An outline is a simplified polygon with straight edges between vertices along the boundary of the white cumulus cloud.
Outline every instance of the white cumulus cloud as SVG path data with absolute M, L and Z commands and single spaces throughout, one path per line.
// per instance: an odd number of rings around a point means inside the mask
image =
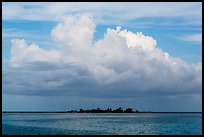
M 60 58 L 60 54 L 56 51 L 47 51 L 40 48 L 39 47 L 38 45 L 34 44 L 28 45 L 24 39 L 14 39 L 10 42 L 12 42 L 11 53 L 10 64 L 11 62 L 12 67 L 21 67 L 27 63 L 31 63 L 36 61 L 37 62 L 48 62 L 52 63 L 54 62 L 58 62 Z
M 95 25 L 92 20 L 92 15 L 88 14 L 80 14 L 76 15 L 64 16 L 61 17 L 62 21 L 61 23 L 57 23 L 59 24 L 53 29 L 51 33 L 53 37 L 55 40 L 63 45 L 69 45 L 75 47 L 85 48 L 85 46 L 90 46 L 92 42 L 94 30 L 95 30 Z
M 89 14 L 76 14 L 78 15 L 63 16 L 61 21 L 51 32 L 52 37 L 56 40 L 57 50 L 53 50 L 49 51 L 41 48 L 35 44 L 28 45 L 25 40 L 15 39 L 12 40 L 11 56 L 10 61 L 11 68 L 17 68 L 12 71 L 12 75 L 7 72 L 3 73 L 3 81 L 7 90 L 3 91 L 14 92 L 11 88 L 15 88 L 18 93 L 16 94 L 35 94 L 39 95 L 44 94 L 56 94 L 90 96 L 128 96 L 132 97 L 137 96 L 141 93 L 148 94 L 156 94 L 158 93 L 167 95 L 187 93 L 190 94 L 196 94 L 201 92 L 202 82 L 202 64 L 189 64 L 178 58 L 173 58 L 166 52 L 156 47 L 157 42 L 153 37 L 144 35 L 140 32 L 136 33 L 125 30 L 121 30 L 121 26 L 114 29 L 108 28 L 103 39 L 97 41 L 93 41 L 93 36 L 95 29 L 95 25 L 93 21 L 93 17 Z M 31 63 L 33 65 L 24 72 L 19 72 L 18 69 L 24 69 L 30 65 Z M 45 70 L 43 64 L 49 64 Z M 15 78 L 10 78 L 15 74 Z

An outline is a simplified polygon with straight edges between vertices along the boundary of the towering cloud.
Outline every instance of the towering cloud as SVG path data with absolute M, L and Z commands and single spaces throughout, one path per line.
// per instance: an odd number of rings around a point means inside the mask
M 4 88 L 4 92 L 19 94 L 50 95 L 75 95 L 79 96 L 120 97 L 134 97 L 143 94 L 144 96 L 147 94 L 174 95 L 181 94 L 196 94 L 201 92 L 202 80 L 202 64 L 189 64 L 178 58 L 173 58 L 166 52 L 156 47 L 157 41 L 152 37 L 146 36 L 140 32 L 139 33 L 135 33 L 125 30 L 121 30 L 121 26 L 114 29 L 108 28 L 103 39 L 96 41 L 93 40 L 93 35 L 96 27 L 90 14 L 79 14 L 75 15 L 65 16 L 61 18 L 61 22 L 56 27 L 52 29 L 51 34 L 56 43 L 58 50 L 53 50 L 49 51 L 41 48 L 35 44 L 28 45 L 25 40 L 13 39 L 12 41 L 11 56 L 9 63 L 11 72 L 7 71 L 3 75 Z M 16 78 L 11 78 L 13 74 Z M 13 87 L 17 90 L 12 90 Z
M 74 47 L 78 49 L 86 48 L 89 46 L 91 46 L 93 38 L 93 34 L 95 30 L 95 25 L 92 20 L 92 15 L 88 14 L 79 14 L 72 16 L 73 15 L 66 16 L 62 16 L 61 18 L 62 22 L 57 25 L 51 32 L 52 35 L 55 40 L 61 44 L 60 46 L 64 46 L 65 45 Z
M 152 37 L 146 36 L 143 35 L 142 32 L 140 32 L 136 34 L 135 34 L 132 32 L 126 30 L 122 31 L 120 31 L 121 27 L 118 26 L 116 29 L 116 32 L 121 36 L 125 38 L 127 42 L 127 46 L 129 47 L 133 47 L 137 46 L 142 48 L 145 49 L 153 50 L 155 48 L 156 44 L 156 39 L 155 41 Z

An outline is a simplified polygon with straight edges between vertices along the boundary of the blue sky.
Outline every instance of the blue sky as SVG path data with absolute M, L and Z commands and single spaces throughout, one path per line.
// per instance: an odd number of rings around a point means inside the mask
M 3 110 L 62 110 L 92 107 L 117 107 L 119 106 L 136 108 L 141 110 L 162 111 L 201 111 L 201 90 L 202 76 L 198 75 L 202 73 L 202 3 L 116 3 L 10 3 L 2 3 L 2 35 L 3 87 Z M 115 55 L 122 49 L 114 48 L 101 49 L 105 51 L 104 52 L 93 49 L 93 56 L 86 53 L 91 48 L 82 49 L 81 45 L 90 39 L 91 43 L 97 43 L 95 46 L 99 45 L 115 45 L 123 43 L 122 35 L 124 28 L 133 33 L 142 32 L 144 37 L 149 36 L 156 40 L 156 47 L 153 51 L 141 52 L 145 56 L 139 56 L 139 52 L 136 57 L 141 58 L 141 62 L 133 58 L 130 61 L 127 55 L 121 56 Z M 37 82 L 45 83 L 51 79 L 66 83 L 71 83 L 71 89 L 67 88 L 67 84 L 54 87 L 44 86 L 32 87 L 32 84 L 41 85 Z M 119 43 L 115 41 L 112 35 L 108 35 L 107 28 L 114 29 L 118 26 L 121 26 L 121 37 L 115 36 Z M 161 77 L 168 78 L 163 81 L 169 81 L 170 86 L 165 86 L 169 83 L 164 83 L 155 77 L 160 70 L 165 73 Z M 177 85 L 172 86 L 176 81 L 181 83 L 189 85 L 189 91 Z M 134 80 L 137 84 L 144 80 L 147 85 L 142 85 L 138 88 L 134 82 L 127 83 L 126 80 Z M 107 54 L 111 56 L 107 59 L 94 57 L 95 53 L 103 55 Z M 78 65 L 74 67 L 69 66 L 66 61 L 70 59 Z M 21 51 L 20 47 L 23 42 L 22 39 L 26 41 L 25 47 L 31 47 L 30 49 L 26 48 Z M 34 75 L 41 72 L 42 68 L 47 70 L 46 75 L 43 71 L 41 78 Z M 121 57 L 126 62 L 134 61 L 128 65 L 116 60 Z M 87 67 L 82 63 L 85 58 L 98 58 L 86 62 Z M 159 59 L 159 56 L 163 57 L 165 52 L 170 56 L 165 60 Z M 119 83 L 127 92 L 121 91 L 116 87 Z M 71 51 L 72 47 L 70 41 L 75 43 L 76 51 Z M 141 75 L 141 79 L 137 79 L 133 76 L 136 72 Z M 88 30 L 87 34 L 81 32 L 86 26 Z M 152 67 L 156 69 L 151 73 L 147 69 Z M 184 73 L 190 73 L 184 76 L 179 70 L 184 69 Z M 178 62 L 177 67 L 172 67 L 173 62 Z M 136 65 L 144 66 L 144 72 Z M 152 85 L 152 79 L 159 82 Z M 102 90 L 114 91 L 109 94 Z M 33 42 L 38 46 L 32 49 Z M 60 66 L 61 71 L 53 69 Z M 87 90 L 98 90 L 94 93 Z M 172 78 L 165 77 L 168 73 Z M 172 58 L 172 62 L 168 63 L 166 62 Z M 60 64 L 61 58 L 65 63 Z M 124 65 L 131 66 L 130 68 L 126 67 L 123 68 Z M 154 60 L 145 60 L 150 57 Z M 65 26 L 60 27 L 60 22 Z M 83 90 L 88 92 L 86 94 L 81 91 Z M 90 14 L 90 17 L 82 14 Z M 133 40 L 124 36 L 125 39 Z M 127 70 L 131 69 L 130 75 Z M 54 72 L 48 75 L 47 72 Z M 107 35 L 107 40 L 103 37 Z M 117 70 L 117 66 L 122 70 Z M 171 71 L 166 71 L 166 67 Z M 112 76 L 112 70 L 114 70 L 114 74 Z M 177 60 L 181 59 L 184 63 Z M 73 21 L 77 21 L 74 23 L 69 23 Z M 135 55 L 130 52 L 131 56 Z M 170 93 L 171 90 L 176 92 Z M 94 84 L 93 88 L 89 88 Z M 137 91 L 141 89 L 141 93 Z M 192 90 L 196 90 L 195 94 Z M 51 63 L 51 66 L 46 66 Z M 22 83 L 17 82 L 22 80 Z M 60 89 L 63 92 L 59 93 Z M 110 44 L 109 41 L 114 42 Z M 74 33 L 69 35 L 68 33 Z M 27 56 L 26 52 L 29 52 Z

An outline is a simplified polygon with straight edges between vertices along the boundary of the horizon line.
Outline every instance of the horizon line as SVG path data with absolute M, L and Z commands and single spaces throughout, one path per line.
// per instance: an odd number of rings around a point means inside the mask
M 62 111 L 2 111 L 2 113 L 94 113 L 92 112 L 82 112 L 78 111 L 76 112 Z M 180 111 L 182 112 L 176 111 L 141 111 L 137 112 L 133 112 L 136 113 L 203 113 L 201 112 L 195 111 L 197 112 L 193 111 L 188 111 L 190 112 L 186 111 Z M 114 113 L 112 112 L 104 112 L 107 113 Z M 126 112 L 121 112 L 124 113 Z

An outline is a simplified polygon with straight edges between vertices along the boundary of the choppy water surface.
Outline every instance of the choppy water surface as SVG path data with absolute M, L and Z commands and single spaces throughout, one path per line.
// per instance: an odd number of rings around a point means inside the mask
M 202 133 L 202 113 L 145 113 L 147 114 L 142 113 L 128 114 L 124 113 L 120 114 L 110 113 L 100 113 L 96 114 L 90 113 L 65 113 L 59 114 L 55 113 L 43 114 L 33 114 L 29 113 L 27 114 L 2 114 L 2 131 L 3 135 L 39 135 L 54 135 L 58 134 L 65 135 L 67 134 L 72 135 L 81 135 L 79 134 L 88 135 L 122 135 L 137 135 L 141 134 L 150 135 L 154 134 L 161 135 L 176 135 L 180 134 L 201 135 Z

